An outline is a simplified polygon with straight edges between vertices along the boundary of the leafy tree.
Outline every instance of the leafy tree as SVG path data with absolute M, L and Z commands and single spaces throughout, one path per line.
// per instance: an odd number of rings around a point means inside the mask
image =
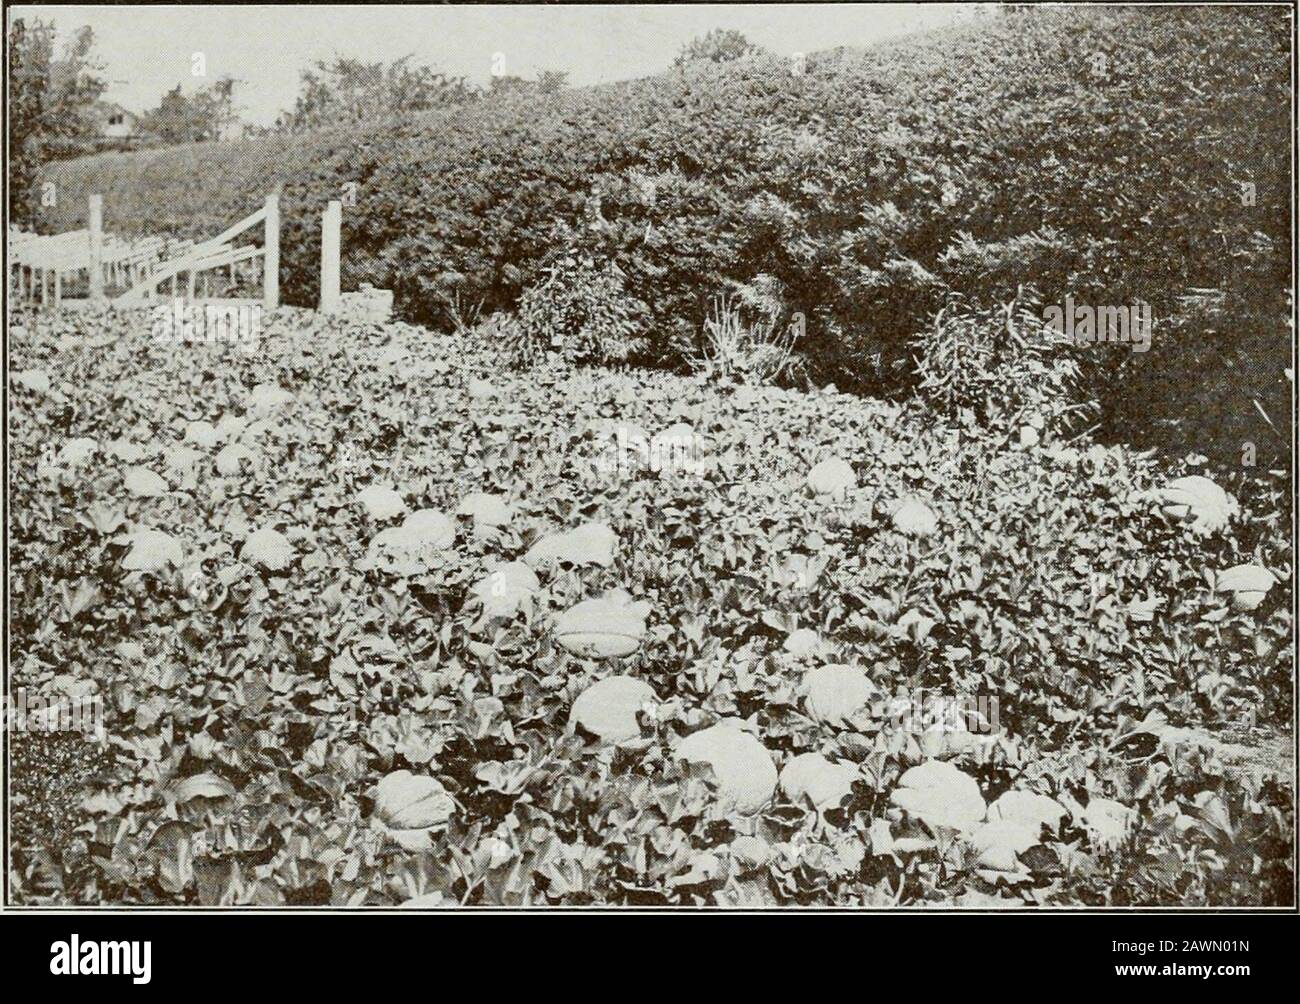
M 10 29 L 7 68 L 10 85 L 9 106 L 8 167 L 8 207 L 11 218 L 25 222 L 31 219 L 33 206 L 32 186 L 39 168 L 40 158 L 39 144 L 45 80 L 48 72 L 48 50 L 41 48 L 35 35 L 21 18 L 16 18 Z
M 79 155 L 93 149 L 96 130 L 92 110 L 108 85 L 100 75 L 102 68 L 93 58 L 94 33 L 86 26 L 71 34 L 60 56 L 55 55 L 56 32 L 52 24 L 15 18 L 9 33 L 8 70 L 10 85 L 9 122 L 9 176 L 10 212 L 16 219 L 28 220 L 32 213 L 32 184 L 41 162 Z
M 567 85 L 568 72 L 564 71 L 546 70 L 540 73 L 537 79 L 537 87 L 543 94 L 554 94 L 564 89 Z
M 449 77 L 427 66 L 411 65 L 409 54 L 385 66 L 383 62 L 365 62 L 354 58 L 337 56 L 331 61 L 315 61 L 314 68 L 302 71 L 300 93 L 292 109 L 281 114 L 276 127 L 282 131 L 299 132 L 337 125 L 357 124 L 387 115 L 417 112 L 470 101 L 477 97 L 478 91 L 461 77 Z
M 169 144 L 218 140 L 226 136 L 237 119 L 237 113 L 234 104 L 234 89 L 238 81 L 231 76 L 224 76 L 211 85 L 201 89 L 188 97 L 183 94 L 180 84 L 163 95 L 159 106 L 146 112 L 141 118 L 139 125 L 142 131 L 149 133 Z
M 701 62 L 711 62 L 716 63 L 733 61 L 755 55 L 762 51 L 761 48 L 750 43 L 742 33 L 736 30 L 715 28 L 702 36 L 698 36 L 683 46 L 673 65 L 680 67 L 690 63 Z
M 546 70 L 541 72 L 534 81 L 515 75 L 492 76 L 488 94 L 492 96 L 504 94 L 537 94 L 550 95 L 557 94 L 567 86 L 567 71 Z

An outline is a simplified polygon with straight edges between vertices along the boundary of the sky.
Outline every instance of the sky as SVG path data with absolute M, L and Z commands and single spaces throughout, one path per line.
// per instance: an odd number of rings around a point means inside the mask
M 53 21 L 61 36 L 86 24 L 93 29 L 110 86 L 104 97 L 137 112 L 156 106 L 163 92 L 181 83 L 185 94 L 228 73 L 241 81 L 235 96 L 246 120 L 265 126 L 296 99 L 300 70 L 336 54 L 387 62 L 408 54 L 442 72 L 486 84 L 496 56 L 505 73 L 532 78 L 542 69 L 566 70 L 573 86 L 639 77 L 665 70 L 685 42 L 716 27 L 739 29 L 752 42 L 781 53 L 808 53 L 841 45 L 861 45 L 971 15 L 974 4 L 524 5 L 440 6 L 394 5 L 25 5 L 9 6 L 9 16 Z M 206 78 L 192 76 L 194 53 L 203 52 Z

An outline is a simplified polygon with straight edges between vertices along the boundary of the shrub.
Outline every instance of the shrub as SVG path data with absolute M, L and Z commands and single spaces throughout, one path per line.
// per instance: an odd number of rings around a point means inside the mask
M 638 345 L 639 320 L 645 307 L 627 294 L 624 275 L 614 264 L 598 261 L 591 253 L 571 247 L 548 268 L 541 282 L 524 291 L 506 340 L 512 365 L 527 366 L 553 352 L 573 364 L 626 362 Z
M 1027 422 L 1045 428 L 1059 427 L 1093 406 L 1077 400 L 1081 373 L 1067 343 L 1043 322 L 1041 308 L 1034 296 L 1018 291 L 1016 298 L 1006 304 L 990 307 L 973 306 L 955 296 L 914 340 L 918 395 L 940 416 L 969 424 L 972 419 L 983 427 L 1009 431 Z

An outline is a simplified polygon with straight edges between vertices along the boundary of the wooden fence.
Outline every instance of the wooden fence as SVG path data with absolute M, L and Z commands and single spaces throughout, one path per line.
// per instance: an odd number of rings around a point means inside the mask
M 191 301 L 211 299 L 213 281 L 224 268 L 228 284 L 238 287 L 238 270 L 252 270 L 251 282 L 262 286 L 261 304 L 266 311 L 279 307 L 280 213 L 278 195 L 267 195 L 263 207 L 211 239 L 199 242 L 152 237 L 127 242 L 103 231 L 102 195 L 89 196 L 88 228 L 45 237 L 9 228 L 9 289 L 12 298 L 56 307 L 108 301 L 107 288 L 115 291 L 111 302 L 124 305 L 151 303 L 163 283 L 169 283 L 171 297 L 184 296 Z M 321 219 L 320 311 L 326 315 L 359 307 L 373 319 L 386 318 L 392 304 L 392 292 L 364 287 L 360 293 L 341 293 L 341 200 L 330 201 Z M 236 244 L 234 239 L 262 224 L 263 245 Z M 85 298 L 69 296 L 69 284 L 80 287 L 84 273 Z M 224 304 L 258 302 L 248 298 L 218 297 Z
M 221 286 L 219 271 L 226 270 L 225 284 L 238 287 L 241 272 L 252 270 L 251 282 L 262 287 L 261 304 L 269 311 L 279 306 L 279 249 L 280 223 L 278 195 L 268 195 L 262 208 L 211 239 L 200 242 L 151 237 L 129 242 L 102 231 L 102 196 L 90 195 L 88 228 L 55 235 L 35 235 L 11 227 L 8 235 L 10 295 L 16 299 L 56 306 L 105 302 L 107 286 L 118 291 L 112 302 L 126 305 L 151 301 L 161 284 L 169 281 L 172 296 L 180 295 L 179 279 L 185 276 L 185 293 L 190 300 L 200 299 L 200 283 L 205 298 L 211 298 L 213 285 Z M 235 245 L 234 239 L 259 224 L 264 224 L 263 245 Z M 84 274 L 85 298 L 67 296 L 67 286 L 81 287 Z

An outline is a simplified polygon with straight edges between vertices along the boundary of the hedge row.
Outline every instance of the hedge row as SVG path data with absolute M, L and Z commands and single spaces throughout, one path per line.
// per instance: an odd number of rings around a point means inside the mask
M 808 345 L 827 372 L 866 374 L 865 358 L 899 358 L 908 339 L 952 291 L 989 300 L 1031 283 L 1049 300 L 1071 292 L 1077 302 L 1125 304 L 1140 296 L 1167 318 L 1189 287 L 1215 287 L 1249 297 L 1272 296 L 1289 284 L 1289 24 L 1280 8 L 1063 9 L 1005 16 L 864 51 L 840 49 L 809 56 L 801 74 L 777 55 L 676 69 L 654 78 L 565 92 L 553 98 L 506 98 L 350 131 L 94 157 L 51 167 L 61 199 L 43 225 L 54 231 L 80 224 L 86 191 L 103 191 L 111 230 L 208 234 L 255 208 L 272 185 L 284 188 L 283 288 L 291 301 L 311 304 L 316 296 L 320 209 L 354 182 L 357 203 L 346 208 L 344 282 L 390 286 L 406 319 L 438 322 L 454 294 L 488 312 L 515 305 L 557 248 L 578 245 L 619 267 L 645 316 L 652 352 L 667 362 L 695 336 L 710 297 L 730 282 L 758 283 L 807 320 Z

